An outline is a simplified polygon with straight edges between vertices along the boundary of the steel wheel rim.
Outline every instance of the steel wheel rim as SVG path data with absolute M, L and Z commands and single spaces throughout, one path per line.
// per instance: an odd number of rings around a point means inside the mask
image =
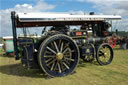
M 50 50 L 52 54 L 55 54 L 53 55 L 54 59 L 55 60 L 51 59 L 51 60 L 49 59 L 49 61 L 45 62 L 44 61 L 48 60 L 44 58 L 46 57 L 43 57 L 41 58 L 42 60 L 43 67 L 46 73 L 52 76 L 64 76 L 72 72 L 74 68 L 75 68 L 77 64 L 79 59 L 78 58 L 78 50 L 74 43 L 74 42 L 67 38 L 63 37 L 61 38 L 61 43 L 63 40 L 65 42 L 66 41 L 67 41 L 66 43 L 67 45 L 69 41 L 69 45 L 68 49 L 67 47 L 64 46 L 66 46 L 65 43 L 62 44 L 62 42 L 61 45 L 58 43 L 60 40 L 60 39 L 53 39 L 52 42 L 48 43 L 47 44 L 44 48 L 43 52 L 41 53 L 45 55 L 43 56 L 47 56 L 49 57 L 48 54 L 44 53 L 48 50 Z M 60 60 L 57 59 L 56 54 L 61 52 L 61 50 L 64 54 L 62 59 L 61 57 Z M 70 52 L 68 53 L 70 53 L 70 56 L 64 55 L 69 51 L 72 51 L 72 53 Z M 52 65 L 50 66 L 46 66 L 48 65 L 47 63 L 48 62 Z M 48 46 L 52 46 L 51 45 L 54 45 L 54 49 L 53 46 L 52 48 Z M 59 47 L 59 44 L 60 46 L 60 47 L 58 50 L 57 47 Z M 70 65 L 67 64 L 67 60 L 68 62 Z M 65 49 L 65 50 L 62 50 L 62 48 Z M 71 49 L 70 47 L 71 45 Z M 64 51 L 68 51 L 66 52 Z
M 111 63 L 111 62 L 113 58 L 113 53 L 112 48 L 108 45 L 103 45 L 103 46 L 99 48 L 97 56 L 98 56 L 98 60 L 103 64 L 107 65 L 107 64 Z

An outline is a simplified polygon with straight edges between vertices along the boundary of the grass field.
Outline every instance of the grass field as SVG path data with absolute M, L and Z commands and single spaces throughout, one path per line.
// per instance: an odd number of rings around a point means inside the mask
M 41 70 L 26 70 L 22 65 L 20 62 L 20 60 L 16 61 L 15 61 L 14 57 L 12 57 L 2 56 L 3 52 L 0 48 L 0 85 L 128 85 L 128 50 L 120 50 L 117 46 L 114 50 L 114 58 L 113 62 L 109 65 L 105 66 L 101 66 L 96 63 L 97 62 L 89 63 L 85 63 L 81 61 L 77 68 L 76 69 L 76 73 L 72 75 L 69 75 L 65 77 L 57 78 L 45 79 L 45 75 L 42 74 Z

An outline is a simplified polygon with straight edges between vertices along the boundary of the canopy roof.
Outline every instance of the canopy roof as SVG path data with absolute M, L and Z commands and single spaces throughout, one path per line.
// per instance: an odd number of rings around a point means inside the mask
M 56 25 L 61 23 L 62 24 L 77 25 L 87 22 L 95 21 L 99 21 L 114 20 L 120 20 L 121 18 L 121 16 L 117 15 L 77 15 L 57 13 L 17 13 L 18 19 L 18 23 L 17 27 L 27 27 L 42 26 L 51 26 L 56 24 Z
M 22 22 L 30 22 L 45 21 L 85 21 L 100 20 L 117 20 L 121 19 L 121 16 L 115 15 L 77 15 L 65 14 L 57 13 L 59 14 L 55 13 L 57 14 L 53 13 L 18 13 L 19 21 Z

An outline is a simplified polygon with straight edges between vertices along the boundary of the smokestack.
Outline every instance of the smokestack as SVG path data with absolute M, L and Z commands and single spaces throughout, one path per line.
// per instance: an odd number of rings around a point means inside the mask
M 90 15 L 94 15 L 95 13 L 94 12 L 90 12 Z

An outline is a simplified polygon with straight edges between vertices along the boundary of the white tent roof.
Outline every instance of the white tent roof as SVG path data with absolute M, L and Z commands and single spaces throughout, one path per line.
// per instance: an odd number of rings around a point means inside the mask
M 69 14 L 55 13 L 19 13 L 17 14 L 20 22 L 26 22 L 26 21 L 30 22 L 34 22 L 37 21 L 35 22 L 42 21 L 93 21 L 102 20 L 100 21 L 107 20 L 120 20 L 121 18 L 121 16 L 117 15 L 75 15 Z
M 13 36 L 3 36 L 5 37 L 1 37 L 4 39 L 13 39 Z

